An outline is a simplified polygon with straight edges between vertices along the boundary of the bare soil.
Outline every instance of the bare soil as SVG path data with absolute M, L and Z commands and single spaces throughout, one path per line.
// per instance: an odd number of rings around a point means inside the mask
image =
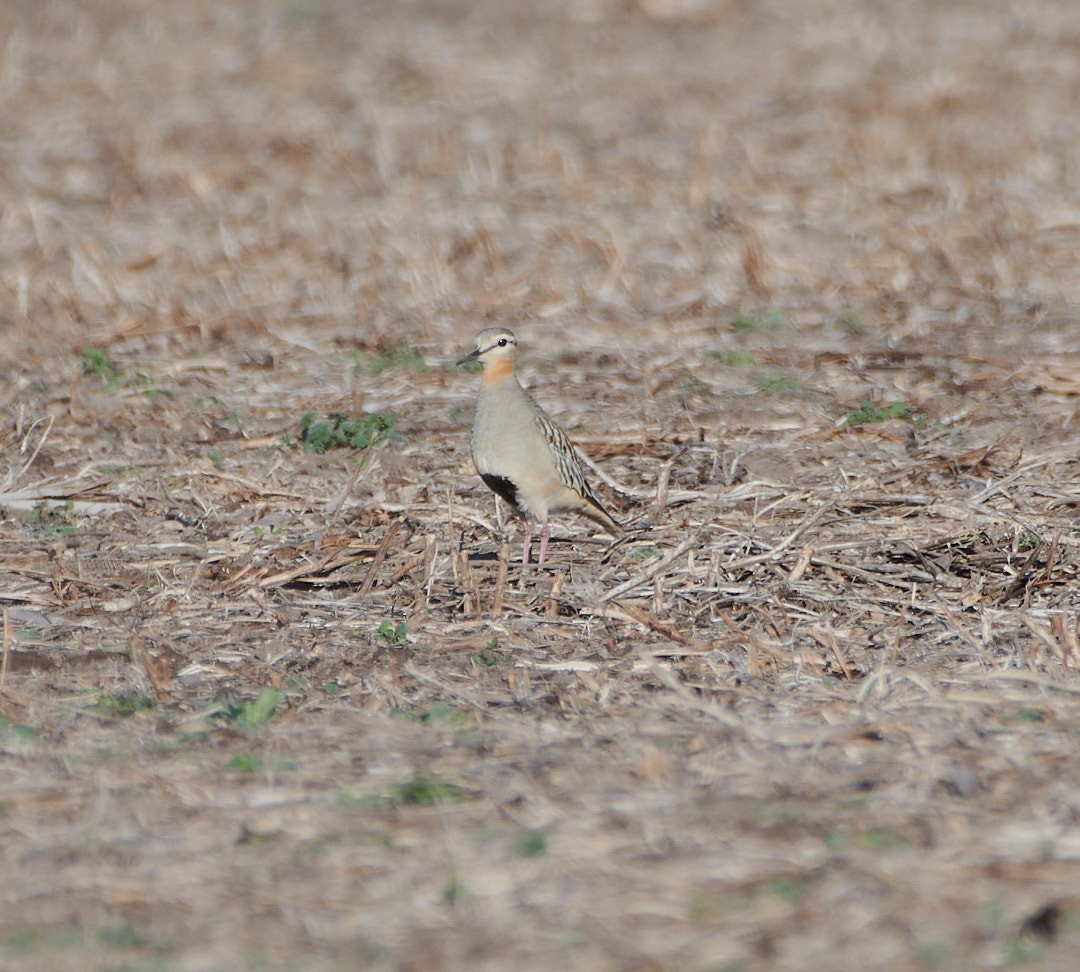
M 4 969 L 771 970 L 1075 969 L 1080 948 L 1080 202 L 1080 10 L 1072 0 L 912 2 L 689 0 L 309 2 L 15 0 L 0 11 L 0 522 L 0 964 Z M 449 365 L 492 323 L 518 331 L 526 383 L 595 464 L 594 484 L 631 533 L 616 545 L 581 521 L 559 519 L 548 565 L 521 565 L 518 538 L 470 467 L 466 435 L 478 377 Z M 372 432 L 321 453 L 305 448 L 305 414 Z

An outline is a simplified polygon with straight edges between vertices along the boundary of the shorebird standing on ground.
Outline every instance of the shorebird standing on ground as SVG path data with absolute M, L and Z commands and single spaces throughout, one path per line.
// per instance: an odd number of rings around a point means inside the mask
M 474 350 L 457 361 L 458 365 L 478 359 L 483 367 L 483 378 L 471 434 L 471 449 L 474 465 L 486 485 L 515 509 L 521 518 L 523 537 L 523 563 L 528 563 L 532 536 L 529 515 L 535 516 L 541 524 L 538 566 L 544 564 L 549 538 L 549 513 L 575 512 L 595 521 L 616 538 L 624 532 L 599 501 L 586 480 L 580 457 L 563 431 L 521 386 L 516 376 L 517 340 L 512 332 L 503 328 L 490 328 L 479 332 Z

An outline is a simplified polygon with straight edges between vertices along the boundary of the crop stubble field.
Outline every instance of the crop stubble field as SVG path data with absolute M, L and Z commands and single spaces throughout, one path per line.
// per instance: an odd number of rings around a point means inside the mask
M 0 608 L 0 964 L 11 969 L 862 969 L 1073 968 L 1080 945 L 1080 663 L 1077 508 L 1080 504 L 1080 162 L 1080 13 L 1071 2 L 451 2 L 47 2 L 9 4 L 0 14 Z M 528 567 L 468 460 L 467 429 L 478 376 L 449 366 L 492 323 L 518 330 L 526 383 L 597 465 L 594 483 L 631 535 L 615 547 L 573 520 L 558 519 L 549 564 Z M 304 446 L 342 412 L 354 443 L 318 452 Z

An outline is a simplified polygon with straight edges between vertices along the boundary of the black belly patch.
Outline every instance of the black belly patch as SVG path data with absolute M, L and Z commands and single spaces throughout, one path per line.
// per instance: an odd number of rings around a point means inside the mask
M 513 482 L 504 477 L 488 474 L 481 474 L 482 481 L 502 499 L 516 509 L 520 510 L 517 498 L 518 490 Z

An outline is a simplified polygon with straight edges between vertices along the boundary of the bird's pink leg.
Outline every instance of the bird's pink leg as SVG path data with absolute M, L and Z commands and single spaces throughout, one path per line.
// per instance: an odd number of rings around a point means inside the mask
M 532 535 L 531 526 L 526 516 L 521 516 L 521 528 L 523 536 L 523 556 L 522 560 L 523 564 L 528 564 L 530 557 L 530 551 Z
M 539 553 L 538 566 L 542 566 L 545 560 L 549 537 L 549 523 L 545 520 L 542 524 L 540 536 L 540 549 Z

